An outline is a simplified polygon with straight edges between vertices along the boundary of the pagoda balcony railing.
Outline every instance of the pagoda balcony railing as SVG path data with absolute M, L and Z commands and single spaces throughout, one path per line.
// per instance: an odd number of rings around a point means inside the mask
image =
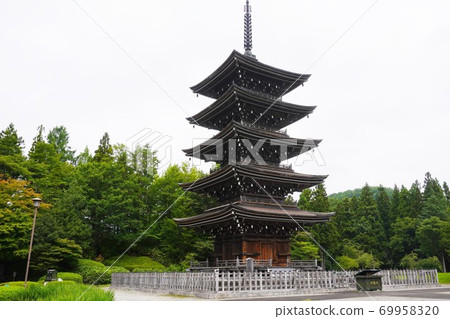
M 248 259 L 244 261 L 237 256 L 236 259 L 226 260 L 221 260 L 217 259 L 213 262 L 211 262 L 207 259 L 206 261 L 191 261 L 190 266 L 190 270 L 211 269 L 246 269 Z M 321 270 L 322 268 L 318 260 L 290 260 L 288 257 L 287 263 L 285 268 L 291 268 L 302 270 Z M 269 268 L 273 267 L 273 262 L 272 258 L 267 260 L 253 260 L 253 268 Z M 283 267 L 279 268 L 279 269 L 283 269 Z
M 240 124 L 251 128 L 256 128 L 272 132 L 279 133 L 285 135 L 287 135 L 287 129 L 281 129 L 279 130 L 275 129 L 265 126 L 258 125 L 255 123 L 248 123 L 244 121 L 240 121 Z
M 313 260 L 291 260 L 288 258 L 287 262 L 287 266 L 290 268 L 310 269 L 321 269 L 321 267 L 317 259 Z
M 206 261 L 190 261 L 190 269 L 205 269 L 209 268 L 222 269 L 245 269 L 247 266 L 247 262 L 237 257 L 236 259 L 226 260 L 222 260 L 216 259 L 215 262 L 211 262 L 207 259 Z M 272 258 L 267 260 L 254 260 L 252 265 L 256 268 L 263 268 L 272 267 Z

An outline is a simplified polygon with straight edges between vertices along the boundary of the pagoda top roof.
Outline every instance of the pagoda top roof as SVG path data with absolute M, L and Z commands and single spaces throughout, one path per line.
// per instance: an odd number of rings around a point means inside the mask
M 281 96 L 293 90 L 308 80 L 310 74 L 301 74 L 288 71 L 281 69 L 259 62 L 256 58 L 244 55 L 233 49 L 233 51 L 221 66 L 205 79 L 196 85 L 191 87 L 194 93 L 198 93 L 211 98 L 218 98 L 224 91 L 224 87 L 228 87 L 240 77 L 238 76 L 244 76 L 250 80 L 255 76 L 263 77 L 279 83 L 272 86 L 271 90 L 275 96 Z
M 245 121 L 263 126 L 270 126 L 276 129 L 280 129 L 295 122 L 304 117 L 312 113 L 316 106 L 306 106 L 285 102 L 270 95 L 260 93 L 232 84 L 223 95 L 209 106 L 204 109 L 195 115 L 186 119 L 192 124 L 197 124 L 201 126 L 213 129 L 222 129 L 231 121 L 241 116 L 246 117 Z M 247 103 L 246 107 L 237 103 Z M 280 114 L 283 114 L 283 119 L 279 118 Z
M 188 156 L 194 156 L 199 157 L 200 154 L 196 154 L 198 149 L 202 155 L 205 152 L 213 151 L 218 144 L 225 143 L 229 139 L 237 137 L 252 140 L 260 140 L 265 139 L 269 141 L 276 141 L 276 145 L 280 145 L 283 144 L 288 146 L 288 150 L 300 148 L 303 148 L 297 152 L 292 152 L 292 156 L 300 154 L 318 146 L 322 140 L 320 139 L 304 139 L 290 138 L 287 134 L 283 132 L 257 128 L 249 125 L 241 124 L 235 121 L 231 121 L 224 129 L 210 139 L 203 142 L 199 145 L 189 149 L 184 149 L 183 152 Z M 203 156 L 202 159 L 206 159 Z
M 212 186 L 222 183 L 226 180 L 235 178 L 237 176 L 249 178 L 253 178 L 256 180 L 277 183 L 282 183 L 291 185 L 296 188 L 295 190 L 300 191 L 324 182 L 328 175 L 314 175 L 297 173 L 293 169 L 284 167 L 277 167 L 266 165 L 258 165 L 253 163 L 245 164 L 238 163 L 231 165 L 227 165 L 207 176 L 193 182 L 178 184 L 185 190 L 202 192 L 202 190 L 207 189 Z
M 197 227 L 218 224 L 232 219 L 236 216 L 242 218 L 251 222 L 253 220 L 257 222 L 274 222 L 308 224 L 327 222 L 335 213 L 331 212 L 323 213 L 312 212 L 303 210 L 294 205 L 281 205 L 274 203 L 261 203 L 241 201 L 237 201 L 232 203 L 216 207 L 208 210 L 201 214 L 186 218 L 175 219 L 178 225 L 186 227 Z

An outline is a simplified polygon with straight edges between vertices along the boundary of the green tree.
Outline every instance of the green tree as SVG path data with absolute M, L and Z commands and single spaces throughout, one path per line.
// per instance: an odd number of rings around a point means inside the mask
M 311 189 L 307 188 L 301 192 L 301 194 L 299 198 L 298 205 L 299 208 L 305 210 L 311 210 L 311 205 L 312 193 Z
M 52 145 L 53 145 L 56 151 L 60 156 L 60 160 L 64 162 L 68 162 L 73 163 L 75 162 L 75 151 L 70 149 L 72 148 L 69 145 L 69 134 L 64 126 L 57 126 L 51 130 L 47 136 L 47 142 Z
M 423 220 L 420 224 L 417 229 L 417 237 L 420 244 L 420 251 L 424 257 L 440 256 L 442 267 L 446 273 L 446 260 L 448 260 L 448 250 L 450 246 L 450 235 L 449 231 L 450 227 L 450 222 L 440 220 L 438 217 L 434 216 L 430 218 Z
M 103 137 L 101 139 L 98 147 L 93 158 L 95 160 L 93 161 L 102 162 L 109 161 L 113 159 L 113 148 L 110 143 L 109 133 L 104 133 Z
M 418 220 L 410 217 L 405 217 L 403 218 L 397 218 L 396 222 L 392 226 L 392 235 L 390 239 L 389 246 L 392 255 L 394 266 L 398 266 L 400 261 L 403 257 L 406 252 L 414 252 L 419 248 L 418 241 L 416 236 L 416 232 L 418 224 Z
M 410 213 L 409 217 L 416 218 L 420 217 L 423 207 L 423 199 L 421 191 L 419 182 L 416 180 L 412 185 L 409 191 L 410 209 Z
M 391 213 L 391 205 L 390 200 L 386 192 L 385 188 L 381 185 L 378 188 L 378 192 L 376 196 L 376 202 L 377 206 L 383 226 L 384 231 L 386 235 L 386 238 L 389 238 L 391 233 L 391 222 L 392 224 L 391 216 L 390 211 Z
M 386 256 L 386 240 L 381 219 L 376 202 L 370 188 L 367 184 L 363 187 L 359 203 L 359 207 L 357 213 L 357 219 L 354 221 L 356 225 L 356 235 L 354 239 L 364 251 L 369 252 L 375 255 L 377 259 L 384 260 Z
M 435 216 L 443 220 L 448 220 L 447 211 L 447 200 L 441 187 L 437 179 L 432 178 L 430 173 L 427 173 L 425 177 L 423 199 L 422 218 L 426 219 Z
M 51 203 L 61 196 L 61 192 L 68 187 L 68 183 L 74 170 L 74 168 L 70 164 L 61 162 L 61 157 L 56 151 L 55 146 L 44 141 L 43 136 L 45 130 L 42 125 L 38 129 L 38 133 L 34 140 L 28 155 L 28 159 L 26 165 L 31 174 L 32 185 L 36 191 L 41 192 L 45 201 Z
M 24 141 L 18 134 L 12 122 L 6 129 L 0 132 L 0 176 L 3 175 L 7 177 L 17 178 L 19 177 L 23 178 L 28 176 L 29 174 L 28 170 L 24 166 L 25 159 L 23 155 Z

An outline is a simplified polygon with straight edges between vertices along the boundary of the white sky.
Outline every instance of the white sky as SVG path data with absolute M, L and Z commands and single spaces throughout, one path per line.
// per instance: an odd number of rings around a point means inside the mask
M 191 147 L 193 138 L 211 137 L 216 131 L 191 126 L 184 118 L 188 116 L 128 57 L 134 58 L 142 67 L 189 115 L 194 115 L 214 100 L 193 95 L 188 87 L 196 84 L 218 67 L 234 48 L 243 53 L 243 0 L 213 1 L 200 0 L 184 1 L 76 1 L 127 52 L 128 56 L 72 1 L 0 1 L 0 130 L 13 122 L 29 147 L 40 123 L 48 129 L 61 124 L 68 128 L 72 147 L 81 152 L 87 144 L 93 153 L 104 132 L 109 132 L 113 143 L 123 143 L 141 129 L 149 128 L 172 136 L 172 159 L 176 164 L 186 160 L 180 149 Z M 450 5 L 450 1 L 394 1 L 380 0 L 307 72 L 312 74 L 310 81 L 285 97 L 286 101 L 307 105 L 319 105 L 313 115 L 288 127 L 288 132 L 292 137 L 324 139 L 319 149 L 326 165 L 309 162 L 295 170 L 306 173 L 329 174 L 326 184 L 329 193 L 360 187 L 364 184 L 392 186 L 396 183 L 408 186 L 416 179 L 422 180 L 426 170 L 442 181 L 450 181 L 449 158 L 449 107 Z M 304 72 L 373 4 L 374 0 L 330 1 L 294 0 L 263 1 L 252 0 L 253 14 L 253 52 L 261 62 L 299 73 Z

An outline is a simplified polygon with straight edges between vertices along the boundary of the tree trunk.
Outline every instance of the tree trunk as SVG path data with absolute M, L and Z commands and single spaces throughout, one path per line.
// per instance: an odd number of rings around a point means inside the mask
M 442 269 L 444 273 L 448 272 L 446 270 L 445 255 L 443 251 L 442 254 Z

